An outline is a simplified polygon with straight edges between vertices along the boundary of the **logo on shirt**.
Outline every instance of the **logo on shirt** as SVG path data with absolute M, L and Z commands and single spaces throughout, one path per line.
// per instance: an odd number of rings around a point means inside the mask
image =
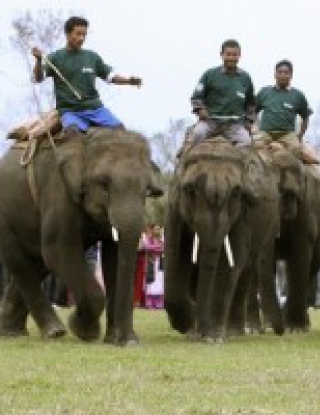
M 236 94 L 237 96 L 243 99 L 245 98 L 245 94 L 243 92 L 239 91 L 237 91 Z
M 290 103 L 284 102 L 283 106 L 286 108 L 291 109 L 293 109 L 293 107 Z
M 93 68 L 87 67 L 82 67 L 82 72 L 85 73 L 94 73 L 94 72 Z

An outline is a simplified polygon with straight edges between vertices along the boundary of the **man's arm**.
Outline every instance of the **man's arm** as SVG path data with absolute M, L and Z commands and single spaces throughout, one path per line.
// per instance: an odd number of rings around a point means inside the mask
M 309 117 L 302 119 L 301 126 L 300 125 L 300 130 L 297 135 L 300 142 L 302 142 L 302 139 L 308 127 L 309 123 Z
M 249 85 L 246 96 L 245 111 L 245 118 L 248 123 L 254 123 L 256 119 L 256 99 L 254 91 L 254 87 L 251 79 L 250 77 L 249 84 Z
M 33 73 L 35 82 L 39 83 L 43 81 L 45 76 L 44 77 L 44 72 L 42 62 L 42 51 L 35 47 L 33 48 L 32 49 L 32 53 L 36 60 L 36 62 L 33 69 Z
M 134 86 L 141 87 L 142 83 L 142 82 L 141 78 L 132 76 L 130 77 L 126 77 L 119 75 L 113 75 L 112 75 L 110 80 L 109 78 L 109 82 L 118 85 L 129 85 Z

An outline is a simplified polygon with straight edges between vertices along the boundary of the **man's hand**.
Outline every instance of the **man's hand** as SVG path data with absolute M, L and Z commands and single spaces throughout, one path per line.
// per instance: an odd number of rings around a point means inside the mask
M 209 114 L 206 108 L 202 107 L 204 108 L 200 108 L 197 112 L 197 113 L 199 120 L 207 120 L 209 118 Z
M 252 123 L 250 121 L 246 120 L 244 124 L 245 129 L 246 129 L 251 137 L 252 134 Z
M 36 47 L 33 47 L 31 51 L 33 56 L 39 61 L 43 60 L 42 59 L 42 51 Z
M 132 76 L 129 79 L 129 84 L 133 86 L 135 86 L 139 88 L 142 86 L 142 79 L 138 77 Z

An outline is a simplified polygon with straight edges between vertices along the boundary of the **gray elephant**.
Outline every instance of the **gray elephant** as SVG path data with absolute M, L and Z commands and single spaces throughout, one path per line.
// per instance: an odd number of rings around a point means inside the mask
M 252 270 L 256 269 L 261 277 L 261 288 L 266 290 L 265 298 L 269 298 L 265 306 L 278 335 L 283 333 L 282 317 L 271 276 L 272 263 L 271 259 L 275 238 L 279 231 L 280 222 L 279 211 L 279 172 L 270 164 L 263 162 L 256 152 L 251 149 L 240 151 L 223 139 L 211 139 L 194 146 L 183 154 L 174 176 L 169 193 L 169 200 L 166 224 L 165 267 L 165 307 L 172 327 L 182 333 L 187 332 L 192 337 L 204 339 L 208 341 L 225 339 L 229 320 L 229 328 L 236 333 L 244 330 L 245 308 L 245 299 Z M 192 266 L 191 258 L 195 233 L 199 238 L 199 255 L 197 267 Z M 225 247 L 227 234 L 232 248 L 234 265 L 228 260 Z M 192 297 L 194 291 L 194 302 Z
M 278 242 L 278 258 L 286 260 L 287 280 L 287 298 L 285 306 L 285 313 L 286 325 L 289 330 L 307 331 L 310 325 L 307 307 L 307 301 L 308 291 L 311 281 L 311 276 L 315 275 L 320 267 L 320 172 L 318 166 L 313 166 L 303 165 L 299 162 L 300 166 L 295 169 L 283 169 L 282 174 L 284 186 L 288 191 L 283 196 L 283 211 L 281 225 L 281 236 Z
M 2 191 L 0 195 L 0 249 L 2 260 L 12 276 L 12 282 L 7 291 L 3 304 L 0 324 L 2 334 L 25 334 L 26 317 L 29 309 L 43 335 L 53 337 L 63 334 L 65 329 L 41 290 L 40 283 L 48 271 L 62 280 L 71 290 L 75 298 L 76 308 L 69 320 L 70 327 L 74 334 L 84 340 L 96 339 L 100 334 L 99 317 L 105 306 L 105 295 L 93 276 L 85 260 L 84 250 L 98 240 L 102 240 L 102 259 L 103 271 L 106 281 L 108 307 L 106 341 L 121 345 L 138 341 L 133 329 L 133 282 L 138 242 L 143 226 L 144 205 L 146 197 L 154 188 L 152 184 L 153 169 L 147 142 L 139 135 L 128 131 L 104 130 L 93 132 L 87 137 L 71 129 L 55 144 L 46 140 L 41 141 L 28 168 L 22 168 L 19 164 L 24 150 L 14 145 L 0 162 L 0 184 Z

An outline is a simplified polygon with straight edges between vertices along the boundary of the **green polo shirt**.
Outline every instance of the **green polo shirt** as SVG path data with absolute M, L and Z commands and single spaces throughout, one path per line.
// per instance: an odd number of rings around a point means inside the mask
M 297 89 L 293 88 L 281 89 L 274 86 L 268 86 L 261 89 L 257 95 L 256 101 L 257 105 L 256 108 L 257 112 L 262 112 L 260 123 L 260 129 L 263 131 L 286 131 L 291 132 L 296 130 L 296 118 L 298 114 L 304 119 L 308 118 L 312 113 L 307 101 L 303 93 Z
M 201 77 L 192 95 L 191 100 L 194 107 L 198 104 L 203 104 L 209 112 L 210 117 L 219 119 L 228 118 L 237 118 L 244 119 L 251 107 L 255 105 L 254 88 L 250 75 L 239 67 L 235 73 L 227 73 L 222 65 L 207 70 Z
M 95 109 L 103 105 L 95 86 L 96 77 L 106 80 L 112 69 L 109 65 L 105 64 L 100 56 L 93 51 L 81 49 L 75 51 L 64 48 L 56 51 L 49 55 L 48 58 L 66 79 L 82 97 L 80 101 L 67 85 L 60 78 L 48 64 L 45 65 L 46 76 L 53 77 L 54 83 L 54 89 L 56 100 L 56 107 L 61 115 L 67 111 L 79 111 L 89 109 Z

